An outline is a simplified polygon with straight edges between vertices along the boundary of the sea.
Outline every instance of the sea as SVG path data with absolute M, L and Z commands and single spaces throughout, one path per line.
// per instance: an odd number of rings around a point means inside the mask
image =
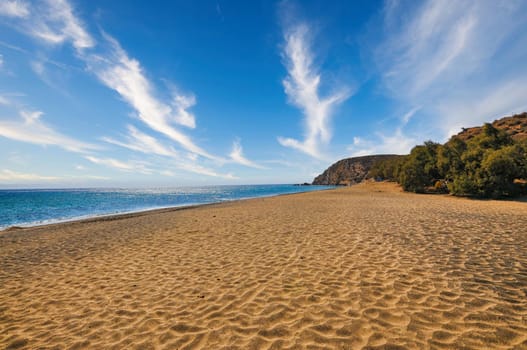
M 166 208 L 188 206 L 270 196 L 323 190 L 333 188 L 332 186 L 303 186 L 283 184 L 284 185 L 254 185 L 154 188 L 128 189 L 115 188 L 110 189 L 13 189 L 0 190 L 0 230 L 15 226 L 26 227 L 124 213 L 130 213 L 148 210 Z

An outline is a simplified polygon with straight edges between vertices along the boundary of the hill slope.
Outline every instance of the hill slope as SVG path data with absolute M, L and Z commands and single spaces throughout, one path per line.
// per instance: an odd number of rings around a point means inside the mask
M 527 112 L 522 113 L 498 119 L 491 123 L 496 129 L 504 130 L 514 141 L 519 141 L 527 139 Z M 465 141 L 466 141 L 472 138 L 481 133 L 483 128 L 482 126 L 477 126 L 479 127 L 463 128 L 463 131 L 455 136 Z
M 361 182 L 366 178 L 369 171 L 374 163 L 378 161 L 391 159 L 399 156 L 395 155 L 372 155 L 370 156 L 353 157 L 351 158 L 343 159 L 333 164 L 320 175 L 313 180 L 313 185 L 348 185 Z

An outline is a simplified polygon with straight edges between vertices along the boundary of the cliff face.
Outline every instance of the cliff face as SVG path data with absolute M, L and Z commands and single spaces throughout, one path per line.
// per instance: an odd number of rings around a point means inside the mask
M 373 155 L 371 156 L 354 157 L 341 160 L 333 164 L 320 175 L 313 180 L 313 185 L 348 185 L 358 183 L 362 181 L 366 178 L 369 171 L 374 163 L 380 160 L 385 160 L 397 157 L 397 155 Z
M 527 139 L 527 112 L 523 113 L 501 118 L 491 123 L 496 129 L 500 129 L 505 131 L 509 135 L 516 141 Z M 455 136 L 465 141 L 466 141 L 472 138 L 481 133 L 483 128 L 479 125 L 478 127 L 464 128 L 462 129 L 464 130 Z

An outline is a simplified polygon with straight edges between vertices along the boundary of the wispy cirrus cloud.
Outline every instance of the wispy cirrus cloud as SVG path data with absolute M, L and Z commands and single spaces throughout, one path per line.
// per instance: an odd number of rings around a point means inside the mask
M 37 181 L 38 182 L 56 182 L 60 181 L 62 184 L 64 181 L 79 180 L 87 179 L 94 180 L 108 180 L 108 177 L 93 175 L 89 175 L 85 174 L 81 176 L 50 176 L 31 173 L 27 173 L 19 172 L 8 169 L 2 169 L 0 172 L 0 181 L 4 184 L 8 183 L 13 184 L 33 182 Z
M 406 113 L 400 117 L 397 125 L 393 131 L 389 132 L 378 131 L 368 137 L 353 137 L 353 143 L 347 147 L 347 151 L 350 152 L 351 156 L 358 156 L 378 154 L 407 154 L 416 143 L 420 141 L 415 135 L 410 135 L 404 131 L 406 126 L 414 116 L 422 107 L 418 106 L 411 109 Z
M 0 15 L 10 17 L 21 17 L 21 18 L 29 16 L 29 5 L 25 1 L 17 0 L 2 0 L 0 3 Z
M 67 0 L 45 0 L 29 4 L 24 2 L 25 16 L 18 23 L 20 28 L 28 34 L 49 44 L 60 44 L 69 41 L 79 52 L 79 56 L 102 82 L 110 88 L 116 91 L 133 107 L 138 111 L 140 117 L 145 117 L 149 126 L 158 125 L 156 118 L 167 124 L 171 120 L 181 125 L 191 128 L 195 128 L 195 117 L 187 110 L 196 103 L 195 96 L 173 93 L 172 101 L 165 103 L 154 97 L 152 85 L 145 76 L 139 61 L 129 57 L 116 40 L 103 32 L 104 42 L 109 44 L 110 49 L 105 51 L 85 28 L 82 22 L 74 13 L 73 9 Z M 177 132 L 165 130 L 169 134 L 183 143 L 196 150 L 201 150 L 183 135 L 180 138 Z M 42 62 L 33 61 L 37 74 L 42 72 Z M 9 8 L 16 4 L 23 4 L 18 1 L 6 1 Z M 98 52 L 85 52 L 87 48 L 99 48 Z M 150 120 L 145 114 L 154 115 Z M 128 88 L 124 87 L 128 84 L 132 85 Z M 16 48 L 12 45 L 4 43 L 6 45 Z M 8 15 L 1 12 L 0 15 Z
M 393 32 L 388 34 L 387 38 L 377 49 L 377 60 L 383 68 L 383 77 L 386 84 L 392 93 L 413 96 L 434 88 L 434 83 L 439 79 L 444 79 L 444 75 L 461 56 L 472 36 L 477 20 L 476 16 L 471 11 L 469 2 L 459 2 L 452 6 L 448 3 L 437 1 L 427 1 L 421 5 L 411 17 L 409 22 L 404 22 Z M 386 16 L 385 20 L 392 25 L 391 29 L 394 30 L 393 24 L 402 14 L 402 9 L 398 9 L 394 2 L 389 2 L 385 10 Z
M 43 83 L 47 85 L 51 88 L 59 92 L 65 96 L 70 96 L 70 92 L 66 87 L 65 80 L 62 74 L 62 69 L 68 69 L 63 66 L 57 63 L 50 60 L 45 59 L 43 60 L 34 60 L 30 62 L 30 66 L 32 70 L 35 74 Z M 61 68 L 59 70 L 49 68 L 56 68 Z
M 83 24 L 73 12 L 71 5 L 65 0 L 46 0 L 43 5 L 33 9 L 31 21 L 26 23 L 26 27 L 29 33 L 35 37 L 51 44 L 60 44 L 66 42 L 71 42 L 75 49 L 80 50 L 95 46 L 95 41 L 89 33 L 84 28 Z
M 429 0 L 418 4 L 401 1 L 386 1 L 382 21 L 382 41 L 374 48 L 374 58 L 386 91 L 390 96 L 407 105 L 422 105 L 422 115 L 427 116 L 428 120 L 420 119 L 426 127 L 439 129 L 445 137 L 459 131 L 460 127 L 480 124 L 503 115 L 526 109 L 527 81 L 527 3 L 520 1 L 466 1 L 450 2 Z
M 484 122 L 489 122 L 506 115 L 510 115 L 523 112 L 527 110 L 527 102 L 525 98 L 527 95 L 527 74 L 521 72 L 518 76 L 507 81 L 501 81 L 497 84 L 479 88 L 479 93 L 468 91 L 455 96 L 451 96 L 436 107 L 437 114 L 444 117 L 444 123 L 443 128 L 448 136 L 459 133 L 462 127 L 468 127 L 480 125 Z
M 192 129 L 196 127 L 195 116 L 187 110 L 196 104 L 196 97 L 192 94 L 188 95 L 177 93 L 175 90 L 173 93 L 173 99 L 171 105 L 174 111 L 173 116 L 174 121 L 178 124 Z
M 103 137 L 102 140 L 106 142 L 126 148 L 135 151 L 150 154 L 179 158 L 180 154 L 174 149 L 161 144 L 157 139 L 140 131 L 135 127 L 131 125 L 128 125 L 128 134 L 126 137 L 125 135 L 126 141 L 119 141 L 109 137 Z
M 164 161 L 162 165 L 156 165 L 150 162 L 138 161 L 124 161 L 113 158 L 104 158 L 92 156 L 85 156 L 84 158 L 92 163 L 116 169 L 121 171 L 139 173 L 149 175 L 155 173 L 166 176 L 175 176 L 176 173 L 170 169 L 171 165 L 175 169 L 177 169 L 196 174 L 227 179 L 236 179 L 238 178 L 231 174 L 224 174 L 191 161 L 185 161 L 178 159 L 171 162 Z
M 148 167 L 148 162 L 138 161 L 131 161 L 125 162 L 117 159 L 111 158 L 103 158 L 92 156 L 85 156 L 84 158 L 89 161 L 95 164 L 102 165 L 124 171 L 133 172 L 137 172 L 145 174 L 150 174 L 154 171 Z
M 18 172 L 7 169 L 2 169 L 0 172 L 0 181 L 7 182 L 11 182 L 15 181 L 20 182 L 20 181 L 24 182 L 29 181 L 55 181 L 60 179 L 59 177 L 51 176 L 46 176 L 35 174 Z
M 70 40 L 75 48 L 79 50 L 92 47 L 95 45 L 95 41 L 89 33 L 84 28 L 83 24 L 73 12 L 73 10 L 69 3 L 65 0 L 47 0 L 49 7 L 47 22 L 42 25 L 43 32 L 50 36 L 52 40 L 59 40 L 59 42 Z M 37 32 L 37 33 L 33 34 L 37 36 L 42 35 Z M 43 39 L 47 39 L 44 35 Z
M 174 168 L 197 174 L 230 179 L 236 178 L 231 174 L 224 174 L 204 166 L 197 163 L 197 159 L 190 152 L 186 157 L 172 147 L 165 145 L 155 138 L 139 130 L 135 126 L 128 125 L 128 134 L 124 137 L 126 141 L 121 141 L 108 137 L 103 137 L 102 140 L 106 142 L 138 152 L 151 155 L 157 155 L 171 159 L 162 163 L 164 168 L 173 166 Z M 160 175 L 173 176 L 173 171 L 164 169 L 159 171 Z
M 314 63 L 314 56 L 311 45 L 311 33 L 306 23 L 296 23 L 285 27 L 284 33 L 285 45 L 283 52 L 284 60 L 289 75 L 282 81 L 289 102 L 300 109 L 304 115 L 304 141 L 291 138 L 279 137 L 278 141 L 284 146 L 296 149 L 316 158 L 322 158 L 322 152 L 321 147 L 329 142 L 332 135 L 330 123 L 334 108 L 351 96 L 348 88 L 340 88 L 322 98 L 319 91 L 321 80 L 319 69 Z
M 0 16 L 16 17 L 17 22 L 15 26 L 23 32 L 47 44 L 59 44 L 70 42 L 78 52 L 95 45 L 93 38 L 84 30 L 82 22 L 74 15 L 73 10 L 69 3 L 64 0 L 49 0 L 37 2 L 13 1 L 8 0 L 0 3 Z M 28 111 L 16 105 L 21 120 L 0 120 L 0 135 L 14 140 L 41 145 L 54 145 L 73 152 L 84 153 L 100 149 L 97 145 L 76 140 L 55 130 L 40 119 L 44 112 L 38 111 Z M 37 60 L 31 60 L 31 66 L 34 72 L 51 87 L 55 84 L 47 77 L 44 62 L 48 62 L 60 67 L 64 65 L 51 60 L 44 59 L 43 61 Z M 30 55 L 28 51 L 17 46 L 2 42 L 2 46 Z
M 39 111 L 31 111 L 21 110 L 19 120 L 0 120 L 0 136 L 19 141 L 41 145 L 50 145 L 60 147 L 69 151 L 83 153 L 101 148 L 96 145 L 80 141 L 65 135 L 55 130 L 42 121 L 43 112 Z
M 37 2 L 13 1 L 5 0 L 0 4 L 0 16 L 10 17 L 20 20 L 17 25 L 23 32 L 48 44 L 55 45 L 70 42 L 78 51 L 95 46 L 95 41 L 89 33 L 84 28 L 83 24 L 73 12 L 71 5 L 65 0 L 46 0 Z
M 219 159 L 195 144 L 190 137 L 172 125 L 171 122 L 188 127 L 195 127 L 195 120 L 193 115 L 186 110 L 195 104 L 195 98 L 191 95 L 175 95 L 172 99 L 172 106 L 155 97 L 152 85 L 145 76 L 139 61 L 129 57 L 116 40 L 104 34 L 104 36 L 110 45 L 110 52 L 104 56 L 96 55 L 90 55 L 85 58 L 89 68 L 105 85 L 118 93 L 137 113 L 138 118 L 153 130 L 167 136 L 188 151 L 210 159 Z
M 264 169 L 264 167 L 246 158 L 243 153 L 243 149 L 239 139 L 238 139 L 234 141 L 232 146 L 232 150 L 229 156 L 233 162 L 250 167 L 260 169 Z
M 381 132 L 376 133 L 374 138 L 366 138 L 354 137 L 353 144 L 349 145 L 347 149 L 351 156 L 359 156 L 379 154 L 408 154 L 412 147 L 415 146 L 418 141 L 414 138 L 405 134 L 401 128 L 397 128 L 392 134 L 385 134 Z
M 128 133 L 125 137 L 125 141 L 120 141 L 113 138 L 103 138 L 104 141 L 141 153 L 169 157 L 173 160 L 176 167 L 183 170 L 206 175 L 233 178 L 232 174 L 222 174 L 197 163 L 200 157 L 210 160 L 220 165 L 230 161 L 212 154 L 197 145 L 187 133 L 180 128 L 196 129 L 196 118 L 190 110 L 196 103 L 196 96 L 191 93 L 181 93 L 180 89 L 175 89 L 170 82 L 166 82 L 169 90 L 165 97 L 159 94 L 155 85 L 146 76 L 144 69 L 138 60 L 129 56 L 116 39 L 102 31 L 99 43 L 85 28 L 81 20 L 77 17 L 68 1 L 64 0 L 45 0 L 28 6 L 28 15 L 18 23 L 22 31 L 43 42 L 52 45 L 70 43 L 76 50 L 76 57 L 82 61 L 90 72 L 106 87 L 116 92 L 135 112 L 135 116 L 149 128 L 176 143 L 181 149 L 161 144 L 154 136 L 148 135 L 133 127 L 128 127 Z M 125 170 L 128 163 L 109 158 L 97 158 L 92 156 L 91 161 Z M 45 78 L 45 68 L 41 61 L 33 61 L 32 68 L 40 78 Z M 40 18 L 35 18 L 38 9 L 41 13 Z M 247 160 L 246 164 L 254 165 Z
M 230 173 L 224 174 L 225 173 L 220 173 L 214 170 L 201 165 L 195 162 L 179 162 L 174 165 L 178 168 L 192 173 L 204 175 L 212 177 L 216 177 L 231 180 L 239 179 L 240 178 Z

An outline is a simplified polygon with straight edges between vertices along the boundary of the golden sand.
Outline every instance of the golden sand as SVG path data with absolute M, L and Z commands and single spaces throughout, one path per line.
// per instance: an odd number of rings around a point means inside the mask
M 401 193 L 392 184 L 366 184 L 336 190 L 243 201 L 183 210 L 167 210 L 141 214 L 10 231 L 0 234 L 0 348 L 187 349 L 487 349 L 527 349 L 527 202 L 478 201 L 448 197 Z

